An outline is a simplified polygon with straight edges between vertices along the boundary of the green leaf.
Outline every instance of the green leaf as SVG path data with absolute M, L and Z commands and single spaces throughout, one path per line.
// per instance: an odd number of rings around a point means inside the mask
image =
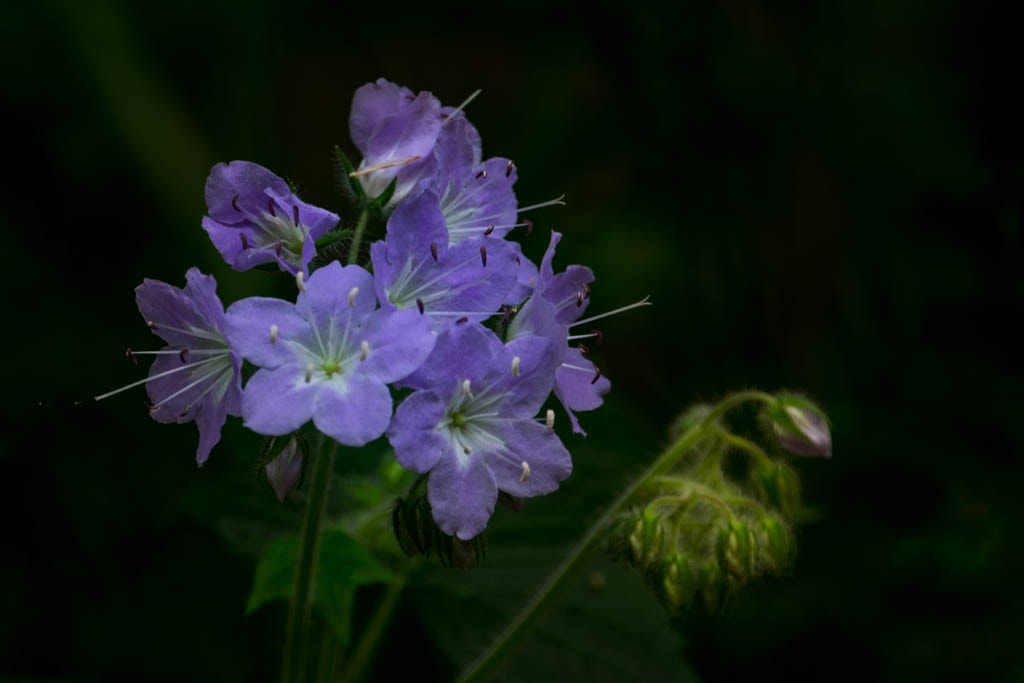
M 322 533 L 319 557 L 314 579 L 314 607 L 331 627 L 341 644 L 346 645 L 351 637 L 351 609 L 355 591 L 359 586 L 393 581 L 395 577 L 388 569 L 375 560 L 363 546 L 341 530 L 329 529 Z M 290 536 L 276 539 L 267 545 L 258 563 L 246 608 L 246 615 L 271 601 L 289 599 L 293 586 L 299 547 L 299 537 Z
M 353 231 L 350 229 L 343 229 L 325 233 L 324 235 L 315 241 L 315 249 L 320 250 L 328 246 L 341 239 L 346 238 L 351 236 Z
M 352 178 L 350 174 L 354 171 L 354 166 L 337 144 L 334 148 L 336 170 L 336 182 L 339 190 L 352 207 L 360 205 L 365 201 L 366 195 L 360 182 L 356 178 Z
M 382 212 L 384 208 L 388 203 L 394 194 L 397 184 L 397 176 L 392 180 L 381 194 L 370 202 L 369 206 L 371 210 L 380 211 Z

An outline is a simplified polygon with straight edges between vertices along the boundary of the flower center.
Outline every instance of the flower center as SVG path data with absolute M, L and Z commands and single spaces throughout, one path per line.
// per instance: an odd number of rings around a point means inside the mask
M 337 359 L 333 358 L 329 358 L 323 362 L 322 369 L 329 377 L 340 370 L 340 364 Z

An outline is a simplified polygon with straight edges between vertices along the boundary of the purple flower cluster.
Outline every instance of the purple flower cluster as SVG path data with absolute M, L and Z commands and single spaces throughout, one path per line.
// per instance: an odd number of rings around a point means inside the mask
M 575 341 L 601 333 L 572 334 L 571 328 L 604 316 L 579 320 L 588 306 L 593 273 L 581 265 L 556 273 L 551 262 L 561 235 L 555 232 L 538 268 L 508 236 L 516 227 L 533 227 L 518 217 L 524 211 L 561 200 L 520 208 L 513 190 L 518 173 L 514 162 L 503 158 L 482 159 L 481 137 L 460 108 L 445 107 L 430 92 L 414 92 L 381 79 L 356 91 L 349 123 L 352 140 L 364 157 L 352 174 L 370 200 L 392 187 L 382 239 L 371 243 L 368 268 L 331 262 L 310 272 L 318 238 L 339 227 L 338 215 L 300 200 L 282 179 L 256 163 L 237 161 L 214 165 L 206 184 L 207 215 L 202 224 L 220 254 L 236 271 L 272 263 L 296 279 L 296 301 L 262 297 L 245 298 L 224 309 L 216 295 L 213 278 L 190 269 L 185 290 L 148 280 L 138 288 L 139 308 L 152 330 L 169 343 L 158 355 L 146 382 L 153 404 L 151 415 L 160 421 L 196 421 L 200 429 L 199 464 L 204 462 L 228 414 L 243 417 L 245 427 L 263 435 L 288 436 L 311 422 L 319 432 L 345 445 L 358 447 L 386 434 L 401 465 L 428 475 L 428 498 L 436 521 L 444 532 L 469 540 L 485 527 L 501 491 L 519 498 L 553 492 L 572 470 L 570 455 L 553 429 L 554 411 L 542 407 L 552 392 L 565 408 L 575 432 L 584 433 L 574 412 L 598 408 L 611 385 Z M 298 474 L 291 463 L 278 493 L 286 492 Z M 257 368 L 242 388 L 241 359 Z M 395 409 L 391 388 L 413 390 Z

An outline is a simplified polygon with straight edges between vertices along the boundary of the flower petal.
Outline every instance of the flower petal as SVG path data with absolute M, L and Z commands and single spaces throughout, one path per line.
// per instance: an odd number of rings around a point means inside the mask
M 247 220 L 248 216 L 258 216 L 267 207 L 267 196 L 265 192 L 268 188 L 279 194 L 286 195 L 291 193 L 287 183 L 275 174 L 261 165 L 247 161 L 234 161 L 227 163 L 218 163 L 211 170 L 206 182 L 205 193 L 208 215 L 216 221 L 230 225 Z
M 377 309 L 365 319 L 360 330 L 361 340 L 367 340 L 369 350 L 366 360 L 361 364 L 360 371 L 376 377 L 384 382 L 392 382 L 402 379 L 420 367 L 433 348 L 437 337 L 432 332 L 432 321 L 415 310 L 388 311 L 384 309 Z
M 199 433 L 199 442 L 196 454 L 197 465 L 201 466 L 206 462 L 212 449 L 219 441 L 221 437 L 221 432 L 227 416 L 227 404 L 223 401 L 203 401 L 195 418 Z
M 256 372 L 243 389 L 242 412 L 245 426 L 255 432 L 267 435 L 280 435 L 290 433 L 305 424 L 313 415 L 320 382 L 305 382 L 303 367 L 292 363 L 273 369 L 262 369 Z
M 570 475 L 572 469 L 571 456 L 554 431 L 532 420 L 526 419 L 505 423 L 497 431 L 505 443 L 505 449 L 487 453 L 486 458 L 500 489 L 516 497 L 529 497 L 547 494 L 557 489 L 560 483 Z
M 322 383 L 316 399 L 313 417 L 314 423 L 321 432 L 348 446 L 362 446 L 383 434 L 392 418 L 392 401 L 386 385 L 378 379 L 358 372 L 351 372 Z
M 433 518 L 444 532 L 468 541 L 485 528 L 497 501 L 498 488 L 494 476 L 482 457 L 443 457 L 431 471 L 428 483 L 428 499 L 431 505 Z
M 307 345 L 312 343 L 312 331 L 309 324 L 299 316 L 294 305 L 281 299 L 262 297 L 250 297 L 236 302 L 227 309 L 225 333 L 233 351 L 260 367 L 273 368 L 292 361 L 296 355 L 289 341 L 296 341 Z M 272 326 L 277 326 L 276 337 L 272 338 Z
M 306 290 L 298 295 L 295 306 L 296 311 L 323 334 L 331 325 L 339 325 L 343 327 L 351 315 L 357 320 L 371 312 L 377 303 L 372 276 L 364 269 L 355 265 L 343 266 L 336 260 L 314 272 L 306 285 Z M 349 295 L 353 288 L 358 288 L 350 306 Z
M 453 457 L 451 442 L 435 428 L 444 416 L 446 403 L 431 391 L 417 391 L 404 400 L 398 407 L 387 431 L 388 439 L 395 451 L 396 458 L 401 465 L 415 472 L 423 473 L 428 471 L 436 465 L 443 455 Z
M 418 389 L 429 389 L 446 398 L 454 391 L 456 384 L 466 379 L 474 380 L 483 377 L 490 366 L 495 355 L 500 354 L 502 350 L 500 341 L 493 333 L 477 323 L 465 323 L 450 326 L 438 335 L 437 340 L 431 352 L 416 372 L 400 381 L 398 385 Z
M 378 124 L 385 118 L 395 113 L 415 99 L 415 94 L 407 88 L 398 85 L 380 77 L 376 82 L 366 84 L 357 89 L 354 95 L 349 119 L 350 135 L 357 148 L 365 153 L 366 146 Z

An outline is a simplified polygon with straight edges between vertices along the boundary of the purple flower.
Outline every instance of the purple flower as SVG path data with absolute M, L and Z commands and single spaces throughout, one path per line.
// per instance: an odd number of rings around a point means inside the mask
M 464 116 L 458 116 L 444 124 L 434 149 L 437 171 L 427 184 L 439 198 L 441 211 L 444 217 L 452 244 L 485 234 L 503 238 L 516 225 L 517 200 L 512 187 L 517 178 L 516 167 L 511 160 L 498 157 L 482 162 L 481 140 L 478 132 Z
M 428 495 L 434 519 L 444 532 L 467 540 L 482 531 L 493 511 L 499 489 L 517 497 L 539 496 L 553 491 L 572 472 L 571 457 L 552 429 L 553 412 L 544 425 L 534 418 L 551 389 L 552 369 L 550 341 L 534 336 L 524 337 L 504 346 L 495 335 L 476 323 L 454 324 L 439 335 L 434 350 L 419 370 L 401 383 L 417 390 L 399 406 L 387 434 L 401 465 L 418 472 L 429 472 Z
M 136 288 L 137 304 L 150 329 L 169 344 L 159 351 L 128 351 L 127 355 L 134 361 L 140 355 L 155 355 L 148 378 L 96 397 L 99 400 L 144 383 L 151 401 L 150 414 L 156 421 L 181 423 L 196 421 L 200 436 L 196 457 L 199 466 L 205 463 L 213 446 L 218 442 L 227 415 L 240 416 L 241 377 L 239 356 L 230 349 L 224 336 L 225 322 L 224 308 L 216 294 L 216 281 L 193 267 L 186 274 L 187 285 L 181 289 L 160 281 L 147 279 Z
M 586 435 L 573 411 L 593 410 L 600 406 L 604 396 L 610 389 L 610 382 L 585 355 L 586 346 L 570 347 L 569 326 L 580 317 L 589 304 L 589 285 L 595 278 L 588 267 L 571 265 L 562 273 L 554 274 L 552 264 L 555 248 L 562 235 L 552 231 L 552 237 L 539 268 L 537 285 L 533 294 L 520 309 L 507 330 L 507 339 L 513 340 L 529 336 L 539 336 L 551 340 L 553 356 L 558 360 L 555 375 L 554 393 L 566 410 L 575 433 Z
M 382 435 L 391 418 L 392 401 L 386 384 L 402 378 L 414 371 L 429 354 L 435 340 L 430 321 L 415 310 L 395 311 L 376 308 L 373 279 L 363 268 L 332 263 L 314 272 L 294 304 L 278 299 L 255 297 L 233 303 L 227 311 L 227 336 L 237 353 L 261 368 L 246 384 L 242 397 L 242 414 L 246 426 L 260 434 L 279 435 L 294 431 L 311 419 L 320 431 L 345 445 L 360 446 Z
M 263 263 L 276 262 L 282 269 L 292 274 L 306 269 L 315 252 L 314 241 L 338 223 L 338 215 L 301 201 L 290 190 L 286 182 L 264 167 L 246 160 L 214 165 L 206 182 L 205 193 L 209 216 L 203 219 L 202 225 L 225 260 L 236 270 L 243 271 Z
M 396 190 L 388 205 L 395 206 L 410 193 L 421 179 L 433 174 L 436 162 L 432 153 L 446 115 L 438 99 L 426 90 L 416 95 L 408 89 L 381 78 L 359 88 L 354 95 L 349 122 L 351 138 L 364 157 L 357 172 L 364 189 L 369 197 L 376 197 L 384 191 L 393 179 L 397 178 Z
M 378 298 L 384 308 L 419 310 L 437 319 L 441 326 L 461 317 L 479 321 L 489 317 L 500 307 L 515 284 L 519 270 L 515 249 L 507 241 L 491 237 L 476 237 L 450 246 L 446 227 L 435 193 L 425 190 L 397 206 L 388 222 L 386 239 L 370 245 Z

